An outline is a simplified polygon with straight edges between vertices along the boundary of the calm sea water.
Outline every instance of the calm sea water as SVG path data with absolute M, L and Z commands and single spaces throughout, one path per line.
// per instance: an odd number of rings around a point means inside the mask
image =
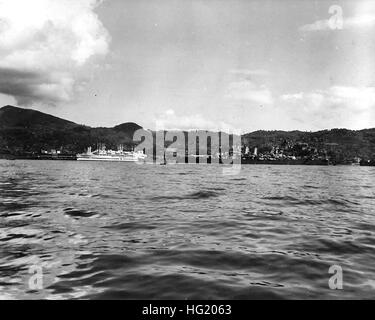
M 0 298 L 41 298 L 58 299 L 73 298 L 96 299 L 214 299 L 371 298 L 375 298 L 375 168 L 355 167 L 260 166 L 243 166 L 239 176 L 223 176 L 221 166 L 196 165 L 157 166 L 120 163 L 94 163 L 39 161 L 0 161 Z M 343 268 L 343 290 L 331 290 L 328 285 L 329 267 L 337 264 Z

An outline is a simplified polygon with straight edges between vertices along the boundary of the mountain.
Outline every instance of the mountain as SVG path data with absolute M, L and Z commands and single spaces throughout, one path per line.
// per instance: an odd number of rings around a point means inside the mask
M 104 143 L 109 148 L 116 148 L 118 144 L 122 144 L 129 149 L 134 145 L 133 140 L 133 133 L 142 127 L 134 123 L 125 123 L 113 128 L 94 128 L 87 126 L 81 125 L 34 110 L 18 108 L 11 106 L 6 106 L 0 109 L 0 153 L 14 154 L 15 155 L 27 152 L 33 152 L 37 153 L 43 150 L 57 149 L 69 153 L 76 153 L 84 151 L 89 145 L 94 146 L 98 143 Z
M 128 122 L 114 127 L 113 129 L 118 132 L 122 132 L 127 134 L 133 136 L 134 132 L 140 129 L 142 129 L 142 127 L 137 124 L 132 122 Z
M 130 150 L 134 145 L 133 138 L 134 132 L 142 127 L 135 123 L 130 122 L 121 124 L 112 128 L 94 128 L 78 124 L 37 111 L 10 106 L 6 106 L 0 109 L 0 154 L 10 154 L 15 155 L 32 152 L 37 154 L 42 150 L 58 149 L 68 153 L 77 153 L 82 152 L 89 146 L 95 147 L 97 143 L 103 143 L 109 148 L 116 148 L 120 143 Z M 257 147 L 260 152 L 268 152 L 275 147 L 287 149 L 294 148 L 295 152 L 303 153 L 303 150 L 297 150 L 303 143 L 312 148 L 325 152 L 338 163 L 349 162 L 355 157 L 367 159 L 375 159 L 375 129 L 368 129 L 357 131 L 342 129 L 334 129 L 315 132 L 287 131 L 258 131 L 242 135 L 242 144 L 251 149 Z
M 343 129 L 333 129 L 314 132 L 290 131 L 292 132 L 278 131 L 258 131 L 244 135 L 242 138 L 243 143 L 250 148 L 258 147 L 259 152 L 267 151 L 271 150 L 274 146 L 282 147 L 286 145 L 294 145 L 299 143 L 306 144 L 313 148 L 320 150 L 324 150 L 334 159 L 338 162 L 342 162 L 349 161 L 356 157 L 367 159 L 375 159 L 375 129 L 367 129 L 358 131 Z
M 8 105 L 0 109 L 0 128 L 14 127 L 23 128 L 34 128 L 43 126 L 52 126 L 56 128 L 71 128 L 78 125 L 74 123 L 63 119 L 62 119 L 37 111 L 28 109 L 24 109 L 11 106 Z

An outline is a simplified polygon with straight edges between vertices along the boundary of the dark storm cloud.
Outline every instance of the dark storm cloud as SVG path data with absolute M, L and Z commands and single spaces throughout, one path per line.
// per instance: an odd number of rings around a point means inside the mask
M 35 90 L 35 86 L 39 84 L 41 80 L 40 75 L 30 72 L 26 72 L 15 70 L 0 68 L 0 93 L 9 95 L 14 96 L 19 104 L 31 104 L 37 97 L 34 92 Z
M 110 36 L 97 15 L 96 10 L 103 1 L 99 0 L 84 0 L 80 1 L 64 0 L 20 0 L 4 1 L 0 0 L 0 92 L 15 98 L 20 105 L 41 104 L 56 105 L 60 103 L 73 101 L 82 84 L 81 78 L 87 77 L 92 65 L 86 68 L 88 61 L 97 57 L 106 55 L 109 50 Z
M 7 68 L 0 68 L 0 93 L 10 95 L 14 97 L 19 105 L 29 106 L 36 102 L 48 105 L 54 105 L 65 100 L 64 93 L 58 90 L 61 83 L 60 80 L 55 81 L 47 76 L 36 72 L 15 70 Z

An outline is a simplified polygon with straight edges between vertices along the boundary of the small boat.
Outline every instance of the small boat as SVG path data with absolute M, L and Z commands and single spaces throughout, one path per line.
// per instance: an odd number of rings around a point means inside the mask
M 166 156 L 164 151 L 164 159 L 162 163 L 159 164 L 161 165 L 167 165 Z

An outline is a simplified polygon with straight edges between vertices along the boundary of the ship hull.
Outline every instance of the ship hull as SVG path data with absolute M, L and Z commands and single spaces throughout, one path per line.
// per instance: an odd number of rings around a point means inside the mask
M 138 158 L 122 157 L 113 157 L 95 156 L 87 156 L 89 157 L 82 156 L 78 156 L 77 159 L 77 161 L 95 161 L 114 162 L 137 162 L 142 161 Z
M 78 157 L 77 160 L 78 161 L 92 161 L 90 162 L 96 161 L 113 162 L 138 162 L 141 160 L 135 159 L 129 159 L 115 158 L 109 159 L 111 158 L 82 158 Z

